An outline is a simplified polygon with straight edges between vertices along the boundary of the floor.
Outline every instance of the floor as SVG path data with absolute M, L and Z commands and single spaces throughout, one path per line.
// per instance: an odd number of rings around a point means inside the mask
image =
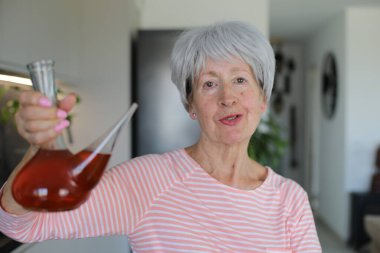
M 325 253 L 359 253 L 349 248 L 348 248 L 345 242 L 341 241 L 335 233 L 331 231 L 328 227 L 321 222 L 320 221 L 316 221 L 316 223 L 318 234 L 322 247 L 322 252 Z

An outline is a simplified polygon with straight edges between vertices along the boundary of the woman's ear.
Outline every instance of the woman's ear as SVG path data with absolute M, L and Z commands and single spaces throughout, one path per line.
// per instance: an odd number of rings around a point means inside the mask
M 193 111 L 191 111 L 189 112 L 191 119 L 196 120 L 197 118 L 197 114 Z
M 197 114 L 192 105 L 191 102 L 189 103 L 188 112 L 189 114 L 191 119 L 196 120 L 197 120 Z

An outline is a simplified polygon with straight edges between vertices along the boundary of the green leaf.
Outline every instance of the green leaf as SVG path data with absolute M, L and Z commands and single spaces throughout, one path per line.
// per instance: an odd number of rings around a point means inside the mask
M 248 150 L 248 155 L 253 159 L 257 161 L 262 164 L 267 165 L 271 167 L 275 170 L 280 164 L 280 162 L 283 157 L 285 150 L 287 146 L 287 142 L 283 135 L 283 131 L 280 126 L 271 114 L 268 118 L 261 121 L 262 127 L 258 127 L 254 134 L 252 136 L 249 143 Z

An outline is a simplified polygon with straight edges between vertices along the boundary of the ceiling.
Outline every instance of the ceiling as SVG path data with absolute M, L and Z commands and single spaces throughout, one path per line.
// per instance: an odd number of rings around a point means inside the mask
M 331 19 L 335 15 L 341 13 L 346 7 L 353 6 L 368 6 L 366 7 L 376 6 L 380 7 L 380 0 L 270 0 L 270 32 L 271 38 L 277 40 L 298 41 L 306 39 L 309 35 L 325 22 L 325 20 Z

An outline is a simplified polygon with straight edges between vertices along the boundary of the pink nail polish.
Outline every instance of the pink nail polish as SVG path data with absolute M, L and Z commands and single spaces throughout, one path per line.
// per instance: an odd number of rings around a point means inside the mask
M 39 105 L 41 106 L 48 107 L 52 106 L 52 104 L 50 100 L 45 97 L 41 97 L 39 100 Z
M 57 112 L 57 117 L 61 119 L 65 119 L 67 117 L 67 113 L 64 111 L 60 109 L 58 109 Z
M 70 122 L 67 120 L 63 120 L 59 122 L 55 127 L 55 131 L 58 132 L 59 132 L 70 125 Z

